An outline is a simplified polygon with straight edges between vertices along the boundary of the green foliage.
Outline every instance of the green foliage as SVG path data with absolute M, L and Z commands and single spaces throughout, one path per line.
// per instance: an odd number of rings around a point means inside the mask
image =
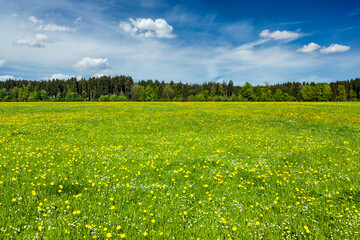
M 130 94 L 131 95 L 131 99 L 134 101 L 139 101 L 142 95 L 143 90 L 144 91 L 142 86 L 141 86 L 137 84 L 136 84 L 132 86 Z
M 60 92 L 58 92 L 56 96 L 56 100 L 59 101 L 63 100 L 62 99 L 62 96 Z
M 275 101 L 284 101 L 284 98 L 283 93 L 281 89 L 276 89 L 274 96 Z
M 300 92 L 301 96 L 301 99 L 304 101 L 314 101 L 316 98 L 315 94 L 314 87 L 310 85 L 304 85 Z
M 170 85 L 166 85 L 164 89 L 163 90 L 163 95 L 164 99 L 168 100 L 172 100 L 175 96 L 174 90 L 172 89 Z
M 357 101 L 357 95 L 355 91 L 351 89 L 349 92 L 349 100 L 352 101 Z
M 40 99 L 44 101 L 48 100 L 48 96 L 46 91 L 45 90 L 41 90 L 40 93 Z
M 347 96 L 345 86 L 343 85 L 339 85 L 337 89 L 337 100 L 340 101 L 345 101 L 347 100 Z
M 65 101 L 83 101 L 83 100 L 80 94 L 79 94 L 75 92 L 68 92 L 65 97 Z
M 241 94 L 245 99 L 249 101 L 254 100 L 255 100 L 255 96 L 253 92 L 253 88 L 251 84 L 248 82 L 246 82 L 244 86 L 241 89 Z
M 109 101 L 109 95 L 101 95 L 99 99 L 97 100 L 101 102 L 105 102 Z
M 0 89 L 0 101 L 3 101 L 4 102 L 8 100 L 7 93 L 8 93 L 7 89 Z

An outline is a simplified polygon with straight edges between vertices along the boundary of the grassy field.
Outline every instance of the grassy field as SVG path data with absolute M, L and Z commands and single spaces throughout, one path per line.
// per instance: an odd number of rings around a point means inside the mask
M 0 103 L 0 239 L 16 238 L 75 239 L 83 238 L 172 239 L 360 239 L 360 105 L 355 103 Z

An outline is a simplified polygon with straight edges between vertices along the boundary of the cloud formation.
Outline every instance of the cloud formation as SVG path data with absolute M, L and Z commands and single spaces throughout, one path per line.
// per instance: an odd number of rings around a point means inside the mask
M 119 25 L 120 28 L 124 31 L 134 36 L 138 36 L 147 38 L 151 37 L 152 38 L 174 38 L 177 36 L 173 34 L 173 27 L 166 22 L 166 20 L 159 18 L 161 19 L 156 19 L 155 21 L 149 18 L 139 18 L 135 19 L 131 18 L 126 21 L 122 21 Z
M 325 54 L 334 53 L 346 52 L 346 51 L 350 50 L 350 47 L 348 46 L 336 44 L 332 44 L 328 47 L 323 47 L 320 51 L 320 52 Z
M 76 77 L 78 80 L 82 78 L 82 76 L 68 75 L 60 73 L 56 73 L 58 74 L 54 74 L 50 77 L 45 77 L 40 79 L 45 80 L 52 80 L 54 79 L 67 80 L 71 78 Z
M 106 58 L 94 58 L 86 57 L 81 60 L 75 63 L 74 66 L 77 70 L 81 71 L 92 70 L 105 70 L 110 68 L 110 67 L 108 63 L 108 59 Z
M 259 35 L 260 37 L 269 39 L 282 40 L 293 40 L 298 38 L 301 36 L 300 34 L 296 32 L 286 31 L 287 30 L 283 31 L 276 30 L 278 31 L 271 32 L 267 29 L 265 30 L 263 30 Z
M 14 79 L 14 77 L 9 75 L 0 75 L 0 81 L 5 81 L 10 79 Z
M 301 48 L 297 50 L 297 52 L 310 53 L 314 52 L 318 49 L 322 47 L 321 46 L 315 43 L 312 42 L 307 45 L 305 45 Z
M 30 22 L 34 24 L 36 30 L 41 31 L 58 31 L 62 32 L 71 31 L 75 31 L 75 30 L 66 26 L 61 26 L 56 24 L 50 23 L 52 24 L 43 24 L 43 21 L 38 19 L 34 16 L 30 16 L 29 19 Z
M 29 38 L 29 37 L 22 39 L 14 40 L 13 43 L 14 45 L 31 47 L 40 48 L 45 48 L 45 44 L 52 43 L 53 43 L 53 41 L 43 34 L 38 34 L 34 37 L 36 38 Z
M 0 67 L 2 67 L 8 62 L 6 60 L 0 59 Z

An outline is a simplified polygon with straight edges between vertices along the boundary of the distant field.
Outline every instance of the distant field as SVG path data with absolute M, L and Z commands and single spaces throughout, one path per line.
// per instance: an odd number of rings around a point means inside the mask
M 80 238 L 179 239 L 360 239 L 360 103 L 206 103 L 0 103 L 0 239 L 15 238 L 76 239 Z

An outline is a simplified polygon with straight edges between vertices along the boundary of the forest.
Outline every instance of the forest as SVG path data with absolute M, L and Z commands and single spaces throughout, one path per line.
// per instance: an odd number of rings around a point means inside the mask
M 23 102 L 27 101 L 31 102 L 42 101 L 257 101 L 261 102 L 280 101 L 359 101 L 360 95 L 360 78 L 343 81 L 339 81 L 328 83 L 289 82 L 272 85 L 268 84 L 253 86 L 248 81 L 242 86 L 235 86 L 232 80 L 220 83 L 216 82 L 205 82 L 201 84 L 178 83 L 153 80 L 134 82 L 133 77 L 121 75 L 112 77 L 110 76 L 92 77 L 88 79 L 81 79 L 73 78 L 66 80 L 57 79 L 36 81 L 22 80 L 12 80 L 0 81 L 0 101 L 5 102 Z

